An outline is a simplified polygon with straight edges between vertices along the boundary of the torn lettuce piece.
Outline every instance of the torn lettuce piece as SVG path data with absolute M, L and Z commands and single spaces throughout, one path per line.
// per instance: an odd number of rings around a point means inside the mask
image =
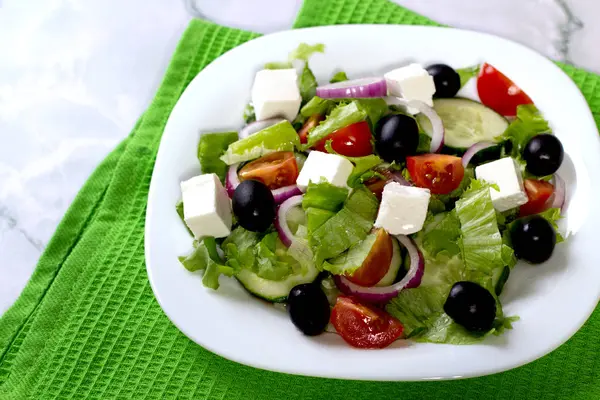
M 223 183 L 224 181 L 227 169 L 227 165 L 220 158 L 230 145 L 239 139 L 237 132 L 225 132 L 221 133 L 204 133 L 200 135 L 197 150 L 197 156 L 200 163 L 202 174 L 215 173 Z
M 311 147 L 335 131 L 352 124 L 365 120 L 368 115 L 364 108 L 360 106 L 358 102 L 354 101 L 348 104 L 341 104 L 334 108 L 324 121 L 309 132 L 308 139 L 307 148 Z
M 308 63 L 306 63 L 298 79 L 298 85 L 300 94 L 302 98 L 302 103 L 305 104 L 310 100 L 315 97 L 316 89 L 318 85 L 316 79 L 314 75 L 308 66 Z
M 255 110 L 253 105 L 250 101 L 246 106 L 244 110 L 243 117 L 244 120 L 246 124 L 249 124 L 256 121 L 256 119 Z
M 326 99 L 321 98 L 317 96 L 313 96 L 300 110 L 300 115 L 305 118 L 308 118 L 316 114 L 321 115 L 325 115 L 329 113 L 336 105 L 334 101 Z
M 292 151 L 300 145 L 299 138 L 297 133 L 289 121 L 283 121 L 266 128 L 246 138 L 231 143 L 224 154 L 220 158 L 225 164 L 229 165 L 258 158 L 264 155 L 277 151 Z
M 381 98 L 364 98 L 355 100 L 364 111 L 367 115 L 372 130 L 374 130 L 377 123 L 388 111 L 388 106 L 385 100 Z
M 416 238 L 420 246 L 418 247 L 435 259 L 440 252 L 445 252 L 446 255 L 451 257 L 460 255 L 461 251 L 458 242 L 461 235 L 461 226 L 455 210 L 448 212 L 444 212 L 434 215 L 430 215 L 425 222 L 423 229 L 417 233 Z
M 335 275 L 350 274 L 359 269 L 367 257 L 377 238 L 377 233 L 370 233 L 366 238 L 350 248 L 342 254 L 332 259 L 328 260 L 323 263 L 323 269 L 330 272 Z
M 374 195 L 365 188 L 360 188 L 355 190 L 346 201 L 343 208 L 311 233 L 309 237 L 309 242 L 315 257 L 316 266 L 320 266 L 324 260 L 336 257 L 366 238 L 373 225 L 376 215 L 378 207 L 378 202 Z
M 456 71 L 458 74 L 460 78 L 460 88 L 464 87 L 465 85 L 469 80 L 478 76 L 480 71 L 480 65 L 475 65 L 475 66 L 457 69 Z
M 200 270 L 204 270 L 202 282 L 204 286 L 215 290 L 219 288 L 219 283 L 218 279 L 220 275 L 233 276 L 236 271 L 236 269 L 223 263 L 218 254 L 216 248 L 216 242 L 214 238 L 206 238 L 199 242 L 194 241 L 194 248 L 191 253 L 186 256 L 178 258 L 185 268 L 192 272 Z
M 184 213 L 184 208 L 183 201 L 179 200 L 176 204 L 175 208 L 177 213 L 186 229 L 190 235 L 190 236 L 194 236 L 193 234 L 185 222 Z
M 542 133 L 550 133 L 551 131 L 548 123 L 543 117 L 535 105 L 531 104 L 517 106 L 517 118 L 511 123 L 500 138 L 506 140 L 510 140 L 512 144 L 511 156 L 519 161 L 522 160 L 521 155 L 524 148 L 531 138 Z
M 295 60 L 300 60 L 308 62 L 309 58 L 316 53 L 325 53 L 325 45 L 321 43 L 310 45 L 306 43 L 301 43 L 296 49 L 289 53 L 288 57 L 288 61 L 291 62 Z
M 377 166 L 382 164 L 383 160 L 378 156 L 374 154 L 362 157 L 351 157 L 342 155 L 336 152 L 332 147 L 332 141 L 328 140 L 325 144 L 326 151 L 331 154 L 335 154 L 345 158 L 353 164 L 354 166 L 353 170 L 347 181 L 348 187 L 355 188 L 367 179 L 376 176 L 376 172 L 370 170 Z M 387 179 L 380 174 L 379 175 L 383 179 Z
M 559 208 L 551 208 L 546 210 L 539 214 L 539 215 L 547 220 L 553 227 L 555 231 L 556 235 L 556 244 L 564 241 L 563 237 L 559 231 L 557 221 L 562 218 L 561 211 Z
M 313 207 L 334 212 L 339 212 L 348 196 L 348 189 L 335 186 L 325 181 L 315 183 L 310 181 L 305 194 L 302 200 L 302 207 L 306 210 L 309 208 Z
M 330 83 L 335 83 L 345 81 L 349 79 L 344 71 L 340 71 L 336 73 L 335 73 L 330 80 Z

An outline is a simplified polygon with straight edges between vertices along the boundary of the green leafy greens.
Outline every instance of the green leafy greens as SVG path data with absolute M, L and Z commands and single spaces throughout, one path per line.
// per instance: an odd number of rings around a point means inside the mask
M 197 156 L 199 160 L 202 172 L 203 173 L 215 173 L 223 183 L 227 169 L 227 165 L 220 158 L 226 150 L 228 146 L 238 140 L 238 136 L 237 132 L 225 132 L 223 133 L 205 133 L 200 136 L 197 151 Z

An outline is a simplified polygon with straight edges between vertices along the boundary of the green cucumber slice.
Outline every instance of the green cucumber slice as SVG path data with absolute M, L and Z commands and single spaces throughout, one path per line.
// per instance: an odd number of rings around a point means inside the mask
M 476 143 L 483 141 L 487 141 L 496 142 L 499 135 L 503 134 L 508 126 L 508 121 L 503 117 L 494 111 L 480 103 L 471 100 L 460 98 L 452 98 L 450 99 L 438 99 L 434 100 L 434 108 L 442 120 L 445 130 L 444 142 L 446 146 L 456 149 L 464 150 Z M 421 128 L 428 136 L 432 137 L 432 127 L 429 119 L 422 114 L 418 114 L 417 120 Z
M 285 302 L 291 289 L 296 285 L 313 282 L 317 278 L 319 271 L 312 264 L 304 274 L 292 274 L 285 279 L 280 281 L 268 280 L 260 277 L 251 270 L 243 269 L 235 276 L 247 291 L 256 296 L 270 302 L 277 303 Z

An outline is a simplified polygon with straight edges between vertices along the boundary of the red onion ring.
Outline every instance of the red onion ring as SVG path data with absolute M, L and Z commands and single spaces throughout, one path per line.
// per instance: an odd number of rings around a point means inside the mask
M 239 163 L 230 166 L 227 172 L 225 182 L 225 187 L 230 198 L 234 195 L 235 190 L 240 183 L 239 177 L 237 172 L 239 165 Z
M 390 180 L 400 184 L 400 185 L 407 186 L 412 186 L 402 175 L 400 171 L 398 171 L 390 173 Z
M 482 141 L 472 145 L 467 150 L 462 157 L 462 165 L 466 168 L 471 160 L 475 154 L 482 150 L 492 147 L 496 145 L 495 143 L 486 141 Z
M 444 140 L 445 130 L 441 119 L 434 109 L 421 101 L 415 100 L 407 100 L 399 97 L 387 96 L 385 99 L 388 105 L 399 105 L 407 107 L 411 107 L 416 109 L 423 114 L 430 120 L 432 127 L 432 134 L 430 146 L 430 153 L 438 153 L 442 148 L 444 144 Z
M 316 95 L 322 98 L 328 99 L 335 98 L 367 98 L 382 97 L 387 95 L 387 85 L 385 79 L 381 77 L 369 77 L 371 78 L 366 78 L 351 80 L 320 86 L 316 88 Z
M 272 118 L 253 122 L 247 125 L 239 131 L 238 135 L 241 140 L 259 131 L 267 128 L 280 122 L 286 120 L 282 118 Z
M 294 196 L 301 195 L 302 193 L 298 186 L 294 185 L 290 185 L 273 190 L 272 191 L 273 196 L 276 204 L 280 204 L 290 198 Z
M 421 253 L 412 239 L 405 235 L 395 235 L 396 239 L 406 248 L 411 261 L 409 270 L 404 278 L 400 281 L 390 286 L 380 287 L 366 287 L 355 284 L 342 275 L 338 275 L 334 276 L 334 280 L 341 291 L 348 295 L 352 295 L 365 302 L 380 303 L 384 303 L 396 297 L 400 291 L 404 289 L 415 288 L 419 286 L 424 272 L 424 259 Z
M 275 227 L 282 242 L 285 246 L 290 247 L 294 238 L 294 236 L 291 231 L 288 225 L 287 220 L 287 214 L 291 208 L 298 205 L 302 203 L 303 195 L 298 195 L 289 198 L 279 205 L 274 223 Z
M 562 214 L 565 203 L 566 197 L 566 186 L 564 181 L 558 174 L 554 174 L 552 181 L 554 188 L 554 192 L 552 196 L 551 196 L 546 204 L 549 205 L 547 208 L 560 208 Z

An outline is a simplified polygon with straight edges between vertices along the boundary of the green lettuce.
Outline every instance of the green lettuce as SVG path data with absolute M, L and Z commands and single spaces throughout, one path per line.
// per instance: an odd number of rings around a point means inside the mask
M 348 187 L 354 188 L 361 184 L 368 179 L 377 176 L 383 179 L 387 179 L 384 176 L 372 170 L 375 167 L 383 163 L 383 160 L 378 156 L 373 154 L 361 157 L 351 157 L 342 155 L 336 152 L 332 147 L 332 141 L 328 140 L 325 144 L 325 148 L 328 153 L 335 154 L 345 158 L 351 162 L 354 166 L 353 170 L 347 181 Z
M 315 96 L 303 106 L 300 110 L 300 115 L 305 118 L 308 118 L 315 114 L 324 115 L 328 114 L 331 109 L 335 107 L 336 103 L 331 100 L 321 98 L 317 96 Z
M 423 228 L 417 235 L 417 239 L 421 249 L 434 258 L 440 253 L 444 251 L 447 256 L 456 256 L 460 254 L 461 250 L 458 243 L 461 233 L 461 226 L 455 210 L 450 211 L 428 216 Z
M 297 48 L 288 55 L 288 61 L 300 60 L 308 62 L 309 58 L 316 53 L 324 53 L 325 49 L 325 44 L 318 44 L 310 45 L 306 43 L 301 43 Z
M 194 248 L 191 253 L 186 256 L 178 258 L 185 268 L 192 272 L 200 270 L 204 270 L 202 282 L 204 286 L 215 290 L 219 288 L 219 283 L 218 279 L 220 275 L 232 276 L 236 272 L 235 268 L 224 264 L 220 258 L 216 249 L 216 242 L 214 238 L 206 238 L 199 242 L 194 241 Z
M 363 187 L 355 190 L 346 201 L 342 209 L 326 221 L 309 235 L 309 243 L 315 256 L 316 265 L 320 266 L 324 260 L 336 257 L 366 238 L 373 225 L 378 207 L 378 201 L 372 193 Z
M 468 188 L 456 203 L 456 213 L 461 224 L 461 242 L 465 264 L 467 269 L 491 273 L 494 269 L 504 267 L 502 256 L 502 237 L 499 231 L 496 218 L 496 213 L 491 200 L 490 185 L 474 179 Z
M 372 129 L 374 129 L 377 123 L 388 111 L 388 106 L 384 99 L 380 98 L 364 98 L 360 99 L 354 100 L 364 111 L 366 113 Z
M 256 121 L 255 109 L 252 103 L 248 103 L 245 108 L 243 114 L 243 118 L 246 124 L 249 124 Z
M 300 145 L 298 134 L 289 121 L 283 121 L 266 128 L 246 138 L 231 143 L 224 154 L 220 158 L 224 164 L 229 165 L 258 158 L 269 153 L 277 151 L 292 151 Z M 213 153 L 216 150 L 212 148 Z
M 336 73 L 335 73 L 330 80 L 330 83 L 335 83 L 345 81 L 349 79 L 344 71 L 340 71 Z
M 230 144 L 238 140 L 238 136 L 237 132 L 226 132 L 222 133 L 205 133 L 200 136 L 197 150 L 197 154 L 200 164 L 202 173 L 215 173 L 223 183 L 227 169 L 227 165 L 220 158 L 226 150 Z
M 511 156 L 517 160 L 521 160 L 521 155 L 524 148 L 531 138 L 539 134 L 552 132 L 548 124 L 534 104 L 518 105 L 516 119 L 511 123 L 500 138 L 512 141 L 512 147 Z
M 308 142 L 306 147 L 309 148 L 330 134 L 339 129 L 366 119 L 368 115 L 367 111 L 356 101 L 346 104 L 341 104 L 334 108 L 324 121 L 309 132 L 308 137 Z
M 377 237 L 377 233 L 370 233 L 366 238 L 355 245 L 342 254 L 332 259 L 328 260 L 323 263 L 323 269 L 330 272 L 335 275 L 339 275 L 348 273 L 352 273 L 358 269 L 363 263 L 367 257 Z
M 456 71 L 458 74 L 460 78 L 460 85 L 461 89 L 470 79 L 477 77 L 480 71 L 480 65 L 470 67 L 457 69 Z
M 175 209 L 176 207 L 176 211 L 186 229 L 191 236 L 195 236 L 193 234 L 185 222 L 184 213 L 184 207 L 183 202 L 184 201 L 180 200 L 176 203 Z
M 339 212 L 348 196 L 348 189 L 335 186 L 325 181 L 317 183 L 310 181 L 305 194 L 302 200 L 302 206 L 305 210 L 309 208 L 313 207 L 334 212 Z
M 298 81 L 298 85 L 302 100 L 303 105 L 308 102 L 314 97 L 316 93 L 316 89 L 318 85 L 316 79 L 314 75 L 308 66 L 308 63 L 306 63 L 299 77 Z

